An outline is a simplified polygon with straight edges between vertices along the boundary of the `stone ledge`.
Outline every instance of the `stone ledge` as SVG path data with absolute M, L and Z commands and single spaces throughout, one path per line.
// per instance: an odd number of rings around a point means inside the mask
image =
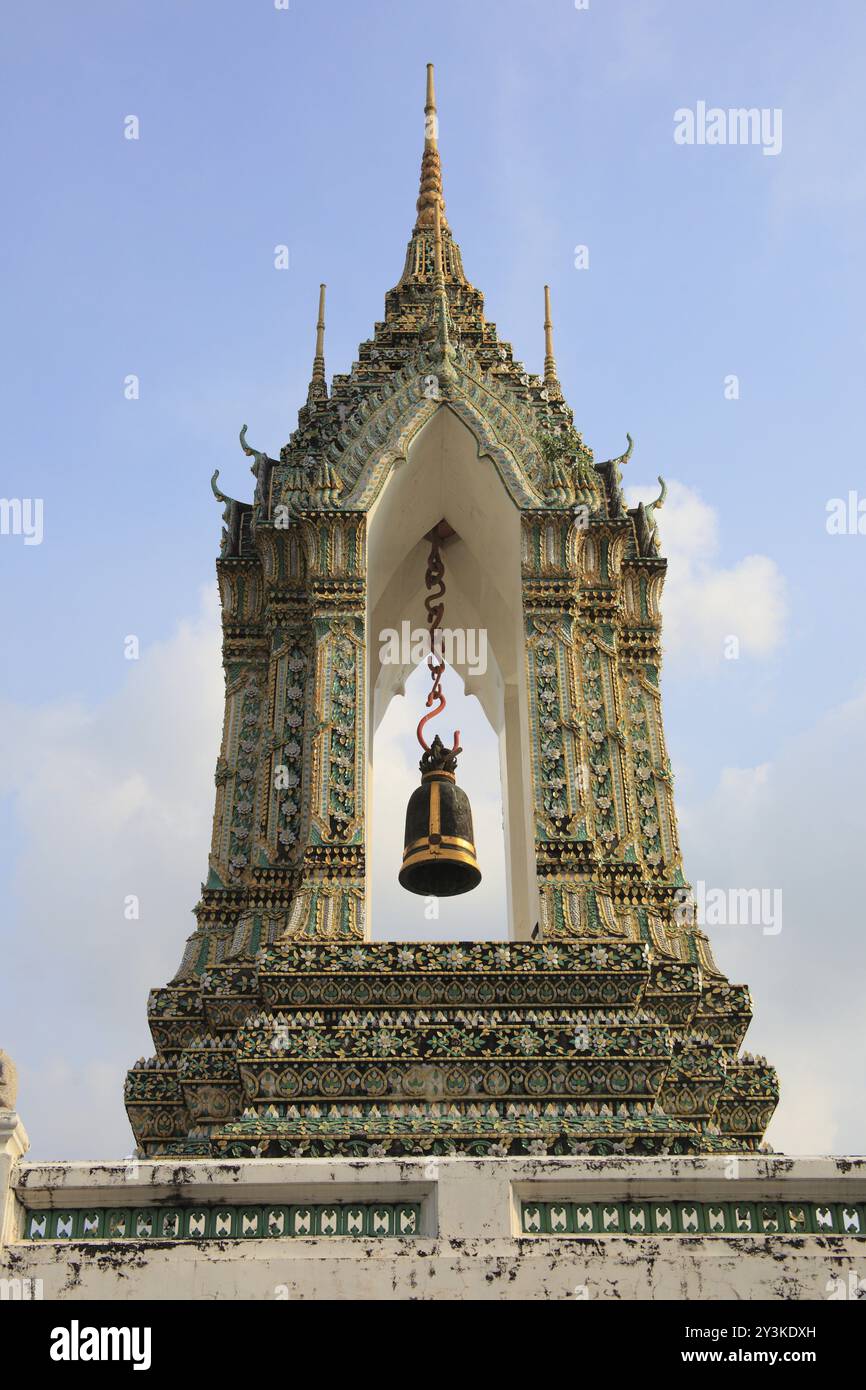
M 866 1202 L 866 1159 L 756 1155 L 661 1158 L 524 1158 L 288 1159 L 27 1163 L 12 1165 L 5 1250 L 0 1253 L 0 1280 L 37 1281 L 45 1299 L 516 1299 L 817 1299 L 856 1296 L 866 1252 L 862 1236 L 803 1233 L 690 1232 L 684 1220 L 674 1232 L 610 1233 L 548 1230 L 529 1235 L 521 1230 L 525 1203 L 627 1203 L 805 1202 L 859 1204 Z M 417 1206 L 418 1235 L 363 1235 L 329 1234 L 214 1235 L 241 1230 L 236 1213 L 241 1208 L 316 1206 L 321 1211 L 351 1204 Z M 202 1210 L 193 1234 L 180 1238 L 78 1238 L 84 1218 L 61 1240 L 24 1238 L 25 1222 L 38 1213 L 96 1209 L 103 1232 L 109 1211 L 148 1212 L 167 1207 Z M 234 1209 L 228 1227 L 217 1211 L 220 1207 Z
M 658 1157 L 524 1157 L 474 1158 L 469 1156 L 382 1158 L 308 1158 L 219 1160 L 210 1158 L 40 1162 L 18 1163 L 13 1185 L 26 1206 L 52 1205 L 48 1194 L 58 1188 L 69 1202 L 75 1192 L 92 1201 L 95 1187 L 150 1186 L 158 1197 L 183 1191 L 185 1196 L 237 1196 L 239 1188 L 263 1192 L 262 1200 L 273 1198 L 279 1187 L 343 1183 L 356 1196 L 359 1184 L 370 1183 L 378 1193 L 382 1185 L 437 1181 L 486 1173 L 513 1184 L 587 1183 L 596 1186 L 604 1197 L 612 1184 L 659 1188 L 676 1182 L 679 1196 L 697 1196 L 709 1182 L 729 1186 L 731 1166 L 735 1164 L 738 1184 L 758 1184 L 761 1196 L 768 1196 L 767 1186 L 821 1186 L 815 1196 L 827 1195 L 826 1183 L 839 1184 L 839 1197 L 866 1197 L 866 1158 L 834 1156 L 789 1157 L 782 1154 Z M 527 1188 L 526 1196 L 544 1197 L 545 1191 Z
M 20 1211 L 54 1207 L 97 1207 L 130 1208 L 157 1205 L 252 1205 L 368 1201 L 421 1203 L 425 1213 L 423 1231 L 467 1238 L 513 1237 L 520 1232 L 520 1204 L 527 1201 L 638 1202 L 651 1200 L 849 1202 L 866 1202 L 866 1160 L 828 1157 L 801 1158 L 761 1155 L 664 1158 L 384 1158 L 362 1159 L 129 1160 L 119 1163 L 17 1164 L 11 1185 Z

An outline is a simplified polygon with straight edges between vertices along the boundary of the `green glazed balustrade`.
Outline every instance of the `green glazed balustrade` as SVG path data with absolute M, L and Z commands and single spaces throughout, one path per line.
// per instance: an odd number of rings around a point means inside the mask
M 181 1240 L 348 1236 L 375 1238 L 419 1235 L 420 1226 L 420 1206 L 411 1204 L 354 1204 L 279 1206 L 170 1207 L 32 1210 L 26 1215 L 25 1238 L 29 1240 Z
M 520 1227 L 525 1235 L 709 1235 L 736 1236 L 785 1234 L 796 1235 L 839 1235 L 858 1238 L 866 1235 L 866 1204 L 787 1202 L 633 1202 L 627 1203 L 523 1202 Z

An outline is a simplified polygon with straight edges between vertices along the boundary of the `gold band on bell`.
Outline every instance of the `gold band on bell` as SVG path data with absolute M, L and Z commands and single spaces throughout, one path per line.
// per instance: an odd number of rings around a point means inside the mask
M 436 845 L 430 845 L 429 837 L 424 837 L 413 842 L 404 848 L 404 863 L 406 857 L 421 847 L 431 852 L 436 852 L 440 845 L 446 847 L 463 849 L 471 853 L 474 860 L 475 846 L 471 841 L 459 837 L 443 836 Z
M 469 848 L 470 852 L 445 845 L 444 840 L 442 845 L 430 846 L 427 840 L 423 840 L 408 848 L 404 853 L 401 871 L 414 864 L 420 862 L 429 863 L 432 858 L 438 860 L 463 863 L 475 869 L 479 868 L 471 844 Z M 457 844 L 469 844 L 465 841 L 456 841 Z

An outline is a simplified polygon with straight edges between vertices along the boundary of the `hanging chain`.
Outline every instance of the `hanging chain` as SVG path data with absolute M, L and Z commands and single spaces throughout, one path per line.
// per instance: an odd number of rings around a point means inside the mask
M 430 711 L 419 722 L 416 732 L 418 742 L 426 751 L 430 749 L 423 736 L 422 730 L 429 721 L 442 713 L 446 706 L 446 698 L 441 689 L 441 680 L 446 664 L 441 651 L 437 646 L 436 633 L 440 630 L 444 614 L 444 597 L 446 590 L 444 579 L 444 563 L 441 556 L 438 532 L 434 530 L 431 536 L 431 547 L 425 575 L 425 583 L 428 593 L 424 601 L 427 614 L 430 647 L 427 662 L 431 675 L 432 687 L 425 704 Z M 456 730 L 454 738 L 454 750 L 458 749 L 460 734 Z

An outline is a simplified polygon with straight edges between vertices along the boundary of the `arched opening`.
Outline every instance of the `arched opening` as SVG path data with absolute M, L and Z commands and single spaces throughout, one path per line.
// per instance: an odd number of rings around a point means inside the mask
M 486 940 L 507 938 L 506 860 L 499 767 L 499 741 L 476 697 L 466 694 L 461 679 L 453 669 L 445 673 L 444 688 L 449 703 L 441 719 L 441 736 L 450 742 L 454 729 L 459 727 L 464 750 L 458 770 L 458 781 L 472 804 L 475 842 L 483 878 L 481 884 L 469 894 L 432 902 L 408 892 L 396 882 L 403 848 L 405 806 L 410 793 L 418 783 L 418 762 L 421 751 L 414 733 L 431 682 L 424 662 L 408 676 L 404 698 L 391 699 L 374 738 L 375 784 L 373 790 L 377 812 L 372 828 L 371 867 L 372 937 L 379 940 L 472 939 Z
M 369 844 L 375 854 L 377 817 L 404 817 L 405 803 L 418 778 L 413 728 L 421 712 L 422 697 L 412 704 L 406 752 L 412 772 L 398 807 L 382 801 L 377 792 L 373 751 L 375 734 L 395 694 L 402 694 L 419 658 L 403 642 L 396 660 L 390 634 L 409 635 L 425 626 L 424 578 L 429 550 L 428 532 L 445 518 L 455 533 L 441 548 L 446 568 L 445 627 L 458 635 L 447 680 L 453 692 L 455 670 L 468 696 L 474 695 L 498 741 L 505 847 L 505 872 L 508 930 L 511 939 L 527 939 L 538 917 L 529 767 L 520 556 L 520 516 L 490 457 L 479 457 L 476 437 L 451 409 L 443 404 L 413 439 L 406 462 L 394 468 L 368 516 L 368 810 Z M 451 704 L 437 725 L 443 739 L 459 726 Z M 369 863 L 367 883 L 370 921 L 377 915 Z M 457 778 L 468 788 L 461 772 L 473 755 L 467 743 Z

